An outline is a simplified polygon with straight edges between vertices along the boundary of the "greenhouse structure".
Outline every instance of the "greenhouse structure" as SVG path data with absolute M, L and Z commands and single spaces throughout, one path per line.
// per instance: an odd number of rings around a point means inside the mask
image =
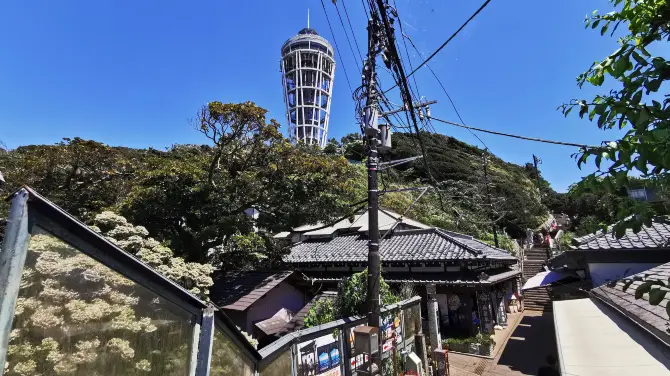
M 24 187 L 11 197 L 11 208 L 0 253 L 0 363 L 6 375 L 44 376 L 67 375 L 86 376 L 156 375 L 354 375 L 366 359 L 353 351 L 352 331 L 357 326 L 365 324 L 365 319 L 353 317 L 288 334 L 259 352 L 224 313 L 211 303 L 200 300 L 185 289 L 125 251 L 30 188 Z M 397 357 L 413 349 L 415 335 L 421 332 L 420 298 L 416 297 L 383 309 L 386 327 L 381 336 L 384 343 L 384 359 L 395 368 Z

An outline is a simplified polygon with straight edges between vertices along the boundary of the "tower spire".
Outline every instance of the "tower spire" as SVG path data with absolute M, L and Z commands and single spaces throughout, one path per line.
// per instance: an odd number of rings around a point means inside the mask
M 307 18 L 307 28 L 310 28 L 310 18 L 309 9 L 308 7 Z

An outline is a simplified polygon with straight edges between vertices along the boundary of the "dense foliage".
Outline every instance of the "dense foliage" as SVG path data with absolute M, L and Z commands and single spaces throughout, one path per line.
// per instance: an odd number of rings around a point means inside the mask
M 604 143 L 600 146 L 585 148 L 578 156 L 578 167 L 592 158 L 598 170 L 586 177 L 582 183 L 598 193 L 603 192 L 613 193 L 630 185 L 629 176 L 639 174 L 648 179 L 667 207 L 670 160 L 670 96 L 663 93 L 662 86 L 670 77 L 670 62 L 660 55 L 670 38 L 670 4 L 665 0 L 610 0 L 615 9 L 607 14 L 600 14 L 596 11 L 586 18 L 586 28 L 599 29 L 602 36 L 609 32 L 612 37 L 621 25 L 629 28 L 618 40 L 620 47 L 603 60 L 594 62 L 589 69 L 576 79 L 581 88 L 586 82 L 597 87 L 602 86 L 608 77 L 614 89 L 596 96 L 590 100 L 575 99 L 560 107 L 566 116 L 575 108 L 579 108 L 579 116 L 588 115 L 589 121 L 595 121 L 600 129 L 621 129 L 627 131 L 620 139 Z M 615 227 L 616 234 L 622 236 L 627 227 L 639 232 L 643 223 L 649 225 L 658 208 L 643 202 L 636 202 L 617 213 L 620 221 Z
M 541 203 L 540 194 L 535 181 L 531 179 L 527 170 L 521 166 L 505 162 L 490 153 L 447 136 L 437 134 L 421 133 L 421 140 L 426 146 L 429 172 L 426 168 L 426 163 L 420 159 L 398 167 L 389 173 L 387 182 L 401 182 L 405 184 L 438 186 L 439 191 L 430 191 L 421 201 L 428 204 L 424 205 L 418 202 L 415 212 L 422 213 L 417 216 L 426 218 L 425 223 L 432 224 L 451 230 L 463 232 L 488 240 L 494 227 L 516 237 L 523 236 L 527 228 L 535 228 L 547 218 L 547 207 Z M 393 135 L 394 147 L 385 158 L 390 159 L 397 159 L 420 155 L 416 135 L 400 134 Z
M 271 267 L 281 260 L 285 247 L 273 241 L 270 235 L 299 225 L 338 218 L 349 211 L 349 203 L 361 200 L 352 181 L 359 178 L 359 172 L 341 156 L 324 155 L 319 149 L 303 146 L 294 146 L 281 136 L 276 121 L 266 122 L 266 111 L 252 103 L 230 104 L 212 102 L 199 111 L 195 122 L 198 129 L 210 139 L 210 145 L 176 145 L 164 151 L 115 147 L 77 138 L 64 140 L 56 145 L 23 146 L 0 154 L 0 168 L 8 184 L 0 186 L 0 194 L 8 195 L 24 184 L 29 185 L 67 211 L 88 222 L 98 213 L 109 209 L 122 214 L 132 222 L 144 226 L 151 235 L 188 261 L 209 261 L 216 265 L 241 269 L 257 267 Z M 0 205 L 1 217 L 5 217 L 8 204 L 3 201 Z M 256 217 L 245 214 L 248 209 L 255 209 Z
M 334 301 L 329 299 L 323 299 L 317 302 L 310 310 L 306 316 L 304 321 L 306 327 L 315 326 L 339 319 L 354 316 L 367 316 L 367 269 L 354 274 L 350 277 L 346 277 L 339 283 L 337 297 Z M 381 277 L 380 286 L 381 307 L 398 302 L 400 300 L 391 290 L 388 284 Z

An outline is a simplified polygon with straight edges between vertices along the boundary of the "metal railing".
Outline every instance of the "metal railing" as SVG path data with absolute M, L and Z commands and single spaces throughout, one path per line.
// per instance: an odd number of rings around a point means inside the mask
M 366 318 L 351 317 L 291 333 L 259 351 L 254 348 L 229 318 L 216 307 L 199 299 L 178 285 L 117 246 L 28 187 L 24 187 L 14 195 L 0 255 L 0 367 L 17 374 L 38 373 L 47 376 L 73 372 L 114 376 L 141 372 L 148 376 L 168 375 L 213 376 L 235 375 L 254 376 L 302 375 L 307 370 L 340 370 L 339 374 L 351 375 L 356 373 L 357 360 L 352 351 L 351 333 L 354 327 L 365 324 Z M 413 346 L 414 337 L 421 329 L 420 296 L 385 307 L 382 311 L 390 323 L 381 335 L 387 359 Z
M 354 354 L 352 332 L 355 327 L 367 324 L 367 318 L 353 316 L 294 332 L 286 335 L 258 352 L 262 358 L 259 364 L 259 375 L 278 375 L 275 362 L 290 353 L 291 362 L 284 362 L 284 372 L 288 372 L 290 364 L 290 373 L 281 373 L 288 375 L 318 374 L 325 373 L 332 369 L 339 368 L 339 374 L 352 375 L 366 362 L 362 354 Z M 382 360 L 390 360 L 413 348 L 415 335 L 421 331 L 421 298 L 418 296 L 387 306 L 382 309 L 382 315 L 385 319 L 386 328 L 382 328 L 380 335 L 384 350 L 382 356 Z

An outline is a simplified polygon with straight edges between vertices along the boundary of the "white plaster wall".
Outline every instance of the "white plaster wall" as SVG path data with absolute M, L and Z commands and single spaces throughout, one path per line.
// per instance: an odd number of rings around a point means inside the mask
M 594 288 L 604 284 L 609 280 L 616 280 L 636 274 L 660 265 L 659 263 L 589 263 L 588 266 Z
M 270 291 L 262 298 L 255 302 L 249 309 L 246 316 L 246 329 L 247 333 L 253 333 L 254 323 L 271 317 L 281 309 L 285 308 L 291 311 L 295 314 L 304 306 L 305 302 L 303 293 L 291 285 L 286 282 L 282 282 L 281 284 Z

